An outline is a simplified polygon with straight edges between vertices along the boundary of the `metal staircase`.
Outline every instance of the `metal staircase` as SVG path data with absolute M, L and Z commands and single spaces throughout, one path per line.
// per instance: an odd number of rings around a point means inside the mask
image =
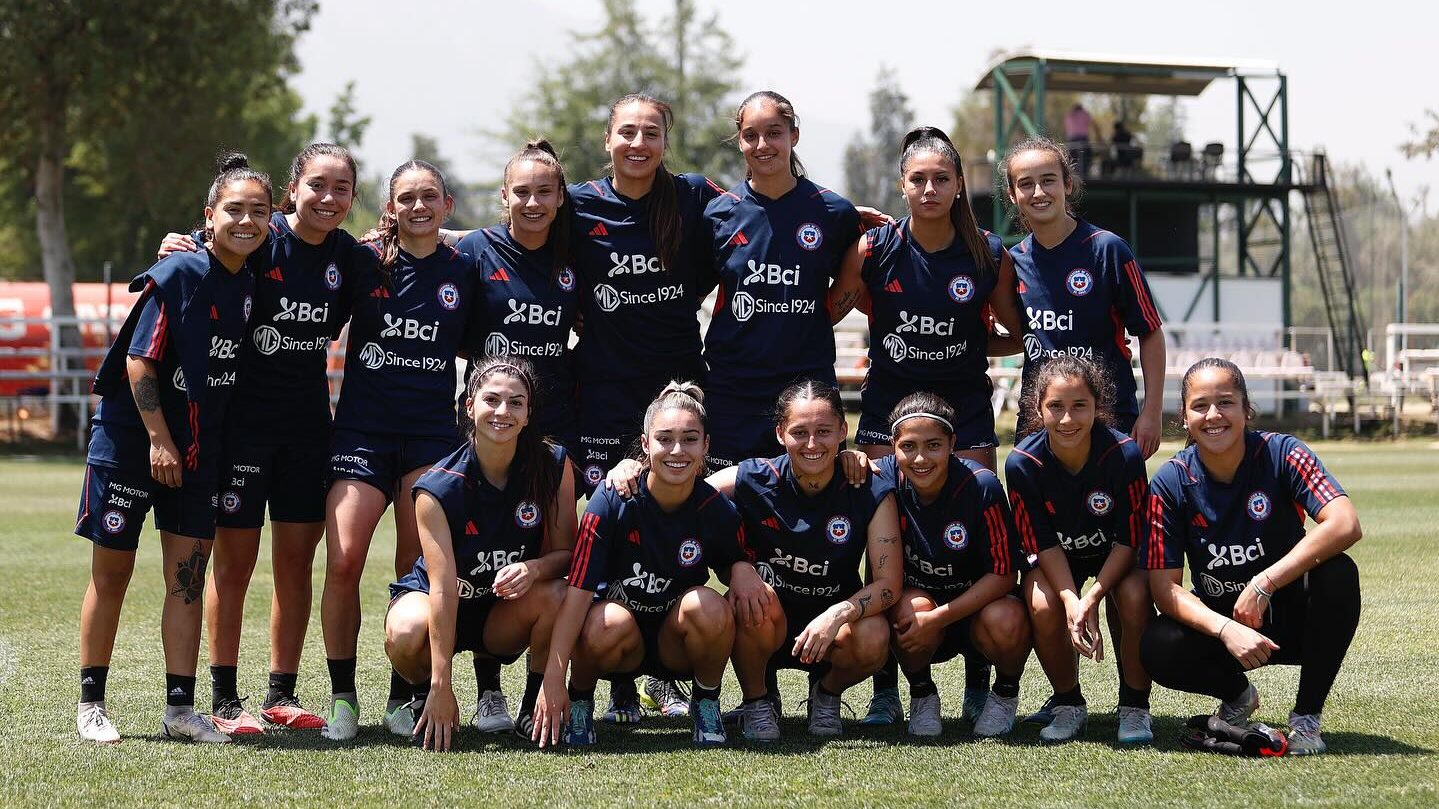
M 1353 383 L 1368 383 L 1368 369 L 1364 351 L 1366 329 L 1356 306 L 1351 256 L 1335 190 L 1327 181 L 1328 167 L 1325 154 L 1317 151 L 1312 157 L 1311 176 L 1300 180 L 1308 222 L 1308 228 L 1329 326 L 1335 342 L 1336 356 L 1343 372 Z M 1301 161 L 1295 161 L 1296 169 Z

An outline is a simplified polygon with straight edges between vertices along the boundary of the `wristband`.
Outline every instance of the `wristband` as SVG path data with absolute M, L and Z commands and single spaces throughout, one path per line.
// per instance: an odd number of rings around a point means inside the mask
M 1258 584 L 1258 580 L 1259 576 L 1257 575 L 1249 582 L 1249 586 L 1256 590 L 1258 595 L 1268 600 L 1272 600 L 1273 596 L 1272 592 L 1266 590 Z M 1272 578 L 1271 580 L 1271 587 L 1272 585 Z
M 1233 619 L 1227 618 L 1224 624 L 1222 624 L 1215 638 L 1222 641 L 1222 635 L 1225 628 L 1231 623 Z

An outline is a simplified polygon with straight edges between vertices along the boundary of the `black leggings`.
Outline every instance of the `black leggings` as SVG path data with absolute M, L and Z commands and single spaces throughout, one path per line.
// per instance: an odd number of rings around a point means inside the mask
M 1298 665 L 1302 668 L 1294 711 L 1298 714 L 1320 714 L 1358 626 L 1361 605 L 1358 570 L 1352 559 L 1342 553 L 1310 570 L 1307 574 L 1275 594 L 1272 609 L 1259 631 L 1281 647 L 1268 659 L 1270 664 Z M 1235 700 L 1249 685 L 1242 664 L 1231 655 L 1221 641 L 1182 624 L 1165 614 L 1151 620 L 1142 639 L 1141 656 L 1155 683 L 1176 690 L 1207 695 L 1223 700 Z

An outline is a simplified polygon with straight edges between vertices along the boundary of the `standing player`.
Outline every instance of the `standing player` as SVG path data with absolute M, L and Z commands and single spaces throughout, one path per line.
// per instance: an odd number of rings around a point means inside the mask
M 120 615 L 146 513 L 153 507 L 160 532 L 166 588 L 161 621 L 168 698 L 161 729 L 166 736 L 221 744 L 231 739 L 194 710 L 195 669 L 200 639 L 205 568 L 214 536 L 221 433 L 253 300 L 254 278 L 245 261 L 264 243 L 272 202 L 270 179 L 250 168 L 244 155 L 226 155 L 206 197 L 203 253 L 182 252 L 165 258 L 132 281 L 131 288 L 142 293 L 98 371 L 93 389 L 103 398 L 96 411 L 75 533 L 92 540 L 92 576 L 82 605 L 80 637 L 81 691 L 76 724 L 82 740 L 112 744 L 121 738 L 104 706 L 106 682 Z
M 295 694 L 299 662 L 311 610 L 313 553 L 323 534 L 331 418 L 326 362 L 329 345 L 348 319 L 350 296 L 347 256 L 355 240 L 339 227 L 351 209 L 356 179 L 356 164 L 346 148 L 315 142 L 293 159 L 284 200 L 271 218 L 267 264 L 257 272 L 254 312 L 241 354 L 241 368 L 225 431 L 216 543 L 206 599 L 214 723 L 225 733 L 238 734 L 262 733 L 264 727 L 245 710 L 237 693 L 237 666 L 245 596 L 257 560 L 266 504 L 270 507 L 274 588 L 270 620 L 271 654 L 269 685 L 260 713 L 267 722 L 293 728 L 320 728 L 324 719 L 302 707 Z M 170 233 L 160 252 L 200 249 L 191 237 Z
M 356 647 L 360 624 L 360 581 L 373 532 L 392 499 L 395 505 L 396 579 L 409 571 L 421 552 L 413 500 L 407 495 L 422 472 L 452 452 L 459 443 L 454 406 L 455 356 L 462 343 L 475 280 L 474 260 L 439 242 L 437 232 L 454 207 L 438 168 L 414 159 L 398 167 L 391 176 L 379 243 L 355 247 L 355 300 L 349 332 L 345 378 L 336 412 L 326 517 L 327 566 L 322 602 L 322 623 L 333 696 L 323 735 L 334 740 L 351 740 L 358 730 L 358 705 L 355 686 Z M 414 728 L 410 686 L 393 672 L 385 722 L 394 733 L 409 736 Z
M 1021 404 L 1025 417 L 1043 428 L 1021 440 L 1006 460 L 1005 475 L 1021 540 L 1027 554 L 1037 554 L 1039 568 L 1025 575 L 1022 584 L 1032 617 L 1037 655 L 1054 689 L 1041 739 L 1052 743 L 1077 738 L 1087 722 L 1088 710 L 1080 689 L 1075 652 L 1102 661 L 1103 649 L 1098 623 L 1098 605 L 1106 601 L 1119 669 L 1118 741 L 1136 745 L 1152 741 L 1149 701 L 1150 682 L 1139 654 L 1140 640 L 1152 612 L 1145 574 L 1135 566 L 1135 546 L 1143 533 L 1143 503 L 1147 484 L 1144 460 L 1134 439 L 1107 426 L 1113 399 L 1113 386 L 1098 363 L 1064 354 L 1041 365 Z M 1085 593 L 1084 582 L 1092 577 L 1095 583 Z
M 708 439 L 701 392 L 692 383 L 671 383 L 645 411 L 642 445 L 647 460 L 634 497 L 626 500 L 612 490 L 600 490 L 589 503 L 580 526 L 567 592 L 555 626 L 544 678 L 544 700 L 536 707 L 534 737 L 542 745 L 557 743 L 562 725 L 568 744 L 593 745 L 593 691 L 598 676 L 608 673 L 646 673 L 668 680 L 693 677 L 694 742 L 701 745 L 723 744 L 726 739 L 718 702 L 723 673 L 734 640 L 735 622 L 726 599 L 705 585 L 712 571 L 733 583 L 759 581 L 743 550 L 743 530 L 733 504 L 700 478 Z M 567 693 L 564 676 L 573 665 Z
M 716 466 L 731 466 L 746 459 L 773 455 L 771 406 L 782 389 L 799 379 L 812 379 L 831 387 L 835 381 L 835 345 L 827 293 L 844 257 L 861 233 L 859 214 L 847 200 L 807 179 L 794 149 L 800 134 L 798 118 L 790 101 L 768 90 L 753 93 L 740 104 L 735 115 L 737 138 L 746 163 L 746 179 L 709 205 L 705 213 L 712 230 L 712 247 L 720 285 L 713 318 L 705 338 L 705 356 L 709 370 L 709 408 L 714 427 L 709 461 Z M 835 305 L 846 312 L 853 304 L 853 298 Z
M 1151 621 L 1142 641 L 1142 659 L 1158 684 L 1223 700 L 1216 714 L 1229 723 L 1243 723 L 1259 706 L 1259 695 L 1244 672 L 1268 664 L 1300 665 L 1298 693 L 1289 720 L 1289 753 L 1298 755 L 1322 753 L 1327 749 L 1320 732 L 1322 710 L 1358 625 L 1360 610 L 1359 575 L 1354 561 L 1344 552 L 1363 535 L 1353 504 L 1311 450 L 1293 436 L 1246 430 L 1253 411 L 1242 372 L 1227 360 L 1209 358 L 1187 369 L 1181 383 L 1181 413 L 1191 444 L 1163 466 L 1151 480 L 1146 514 L 1149 532 L 1138 553 L 1161 615 Z M 1195 590 L 1182 588 L 1183 567 L 1187 558 Z M 1311 533 L 1304 530 L 1305 513 L 1318 524 Z
M 540 386 L 533 369 L 524 359 L 501 356 L 478 359 L 471 368 L 465 405 L 472 426 L 470 441 L 421 476 L 413 488 L 423 553 L 410 573 L 391 586 L 392 601 L 386 617 L 386 650 L 396 670 L 413 685 L 419 712 L 415 732 L 431 750 L 448 750 L 460 716 L 450 678 L 452 655 L 464 649 L 509 663 L 530 648 L 532 665 L 520 711 L 519 735 L 531 737 L 531 716 L 542 678 L 554 616 L 560 607 L 575 529 L 573 473 L 564 449 L 548 441 L 530 422 Z
M 1018 703 L 1019 683 L 1031 647 L 1029 622 L 1022 602 L 1012 595 L 1020 552 L 1002 487 L 993 472 L 972 459 L 956 457 L 955 412 L 944 398 L 924 391 L 903 398 L 890 413 L 893 454 L 878 461 L 877 478 L 896 489 L 904 554 L 904 589 L 889 615 L 893 624 L 891 643 L 910 686 L 910 734 L 935 737 L 942 731 L 940 698 L 930 668 L 958 655 L 981 656 L 994 664 L 999 674 L 975 721 L 974 734 L 985 737 L 1004 735 L 1012 729 Z
M 1132 435 L 1147 459 L 1157 450 L 1161 434 L 1165 347 L 1160 316 L 1144 276 L 1128 245 L 1115 235 L 1076 218 L 1070 203 L 1081 189 L 1065 148 L 1046 138 L 1035 136 L 1012 147 L 1002 163 L 1007 194 L 1029 236 L 1010 250 L 1017 276 L 1017 291 L 1026 313 L 1023 386 L 1030 386 L 1043 360 L 1066 353 L 1091 359 L 1103 366 L 1116 384 L 1115 428 Z M 1125 331 L 1139 338 L 1140 365 L 1146 389 L 1142 410 L 1138 404 Z M 1022 423 L 1020 433 L 1030 432 Z

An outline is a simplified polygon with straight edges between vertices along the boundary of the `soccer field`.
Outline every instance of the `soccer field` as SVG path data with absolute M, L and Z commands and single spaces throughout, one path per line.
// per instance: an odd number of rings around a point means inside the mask
M 774 746 L 692 750 L 689 721 L 648 719 L 635 729 L 600 726 L 600 744 L 589 753 L 539 753 L 514 740 L 461 731 L 456 754 L 432 755 L 388 734 L 378 723 L 388 680 L 380 633 L 392 563 L 393 531 L 387 525 L 374 542 L 365 583 L 359 674 L 363 730 L 352 744 L 334 745 L 312 732 L 281 731 L 226 746 L 194 746 L 158 737 L 164 682 L 158 628 L 162 592 L 158 541 L 147 531 L 124 613 L 109 682 L 109 704 L 125 740 L 114 747 L 81 746 L 75 735 L 78 611 L 88 575 L 89 543 L 70 534 L 83 468 L 80 462 L 0 460 L 0 641 L 0 806 L 254 805 L 746 805 L 1215 806 L 1336 805 L 1433 806 L 1439 803 L 1439 495 L 1439 446 L 1426 440 L 1394 444 L 1316 444 L 1318 453 L 1356 502 L 1366 535 L 1352 552 L 1362 572 L 1364 610 L 1359 632 L 1324 715 L 1329 755 L 1306 759 L 1252 760 L 1189 752 L 1176 742 L 1184 717 L 1213 710 L 1213 702 L 1156 688 L 1153 699 L 1157 742 L 1152 748 L 1121 749 L 1113 742 L 1116 677 L 1112 662 L 1082 662 L 1081 676 L 1092 714 L 1086 740 L 1050 749 L 1039 744 L 1036 727 L 1020 725 L 1007 742 L 976 742 L 957 718 L 964 674 L 958 662 L 935 669 L 945 703 L 946 731 L 938 741 L 912 742 L 901 726 L 872 733 L 849 722 L 839 740 L 814 741 L 797 715 L 804 681 L 797 672 L 781 675 L 787 713 L 784 741 Z M 265 547 L 250 591 L 240 665 L 240 693 L 263 695 L 268 658 L 269 560 Z M 318 621 L 322 564 L 298 693 L 310 707 L 322 708 L 328 687 Z M 1264 701 L 1256 719 L 1282 725 L 1292 704 L 1298 669 L 1278 666 L 1253 676 Z M 1021 712 L 1038 707 L 1049 689 L 1033 657 L 1022 683 Z M 456 694 L 473 707 L 473 677 L 467 657 L 456 664 Z M 506 669 L 506 688 L 516 702 L 522 689 L 519 666 Z M 208 678 L 203 647 L 197 701 L 208 709 Z M 862 713 L 870 688 L 862 683 L 846 699 Z M 728 706 L 738 695 L 731 676 L 723 701 Z M 1178 447 L 1162 448 L 1150 470 Z

